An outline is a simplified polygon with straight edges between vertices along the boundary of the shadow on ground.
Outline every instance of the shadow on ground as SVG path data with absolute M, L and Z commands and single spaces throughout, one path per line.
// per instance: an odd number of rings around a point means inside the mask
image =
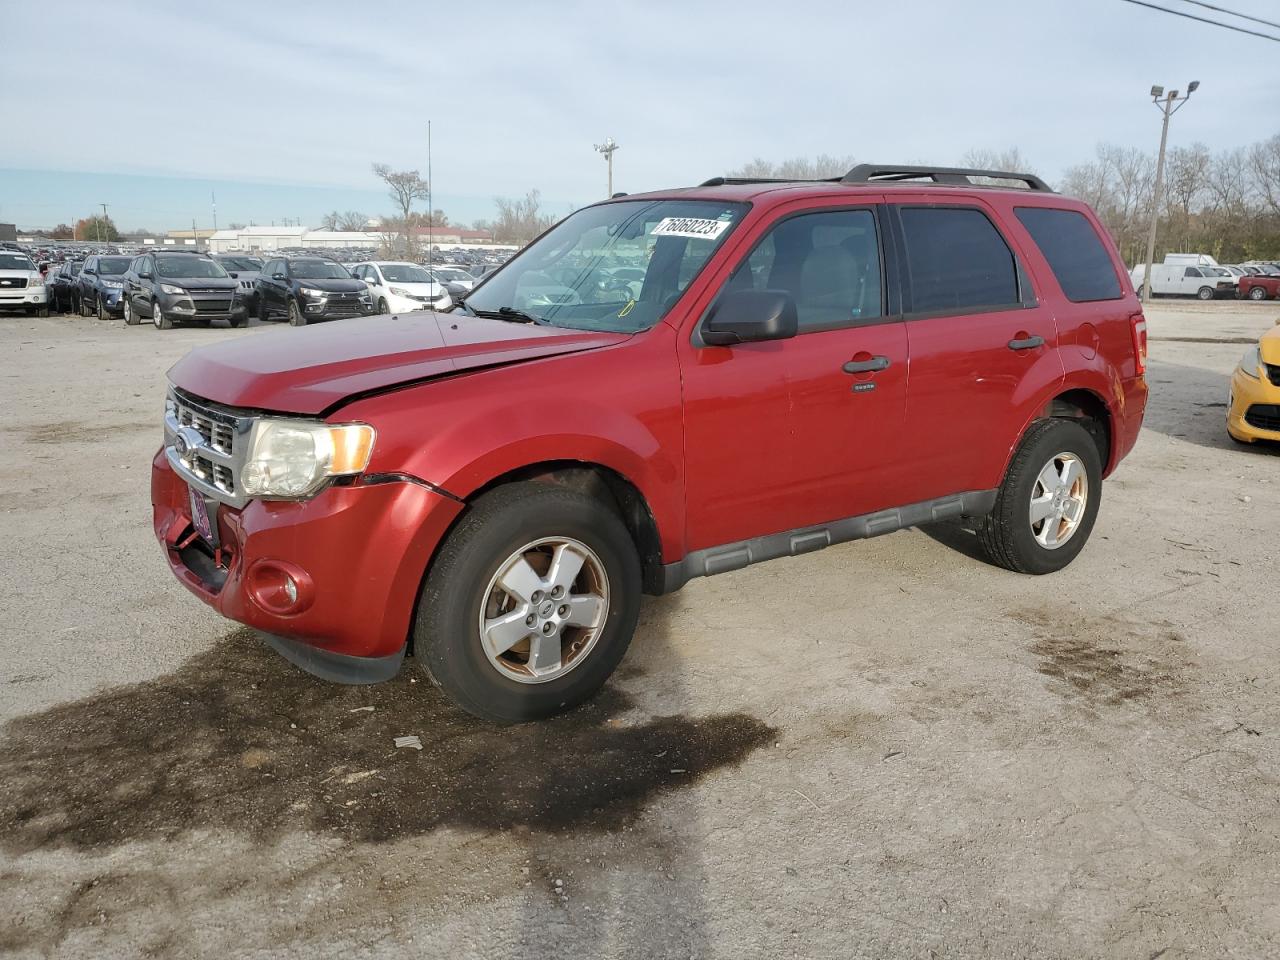
M 305 829 L 352 841 L 385 842 L 447 826 L 501 829 L 515 825 L 542 829 L 609 830 L 637 816 L 655 795 L 687 785 L 771 741 L 772 729 L 741 712 L 703 717 L 632 717 L 630 699 L 614 684 L 571 714 L 542 723 L 499 729 L 454 709 L 409 662 L 397 679 L 375 687 L 342 687 L 316 680 L 283 662 L 246 631 L 237 631 L 172 674 L 10 721 L 0 744 L 0 845 L 15 854 L 55 845 L 90 850 L 148 838 L 170 839 L 192 828 L 241 831 L 266 844 L 289 829 Z M 424 749 L 396 749 L 393 737 L 418 734 Z

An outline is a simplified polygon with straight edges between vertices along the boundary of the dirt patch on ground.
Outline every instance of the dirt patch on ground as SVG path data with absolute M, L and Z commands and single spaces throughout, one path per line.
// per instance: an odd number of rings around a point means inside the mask
M 772 739 L 773 729 L 747 714 L 631 718 L 629 698 L 614 685 L 582 708 L 549 722 L 502 728 L 472 719 L 452 706 L 409 664 L 393 682 L 371 687 L 343 687 L 319 681 L 286 664 L 247 631 L 238 631 L 174 673 L 140 685 L 114 690 L 10 722 L 0 746 L 0 845 L 15 854 L 52 846 L 93 849 L 144 839 L 176 837 L 193 826 L 241 831 L 268 843 L 286 830 L 304 829 L 348 840 L 380 843 L 453 825 L 484 829 L 612 829 L 640 813 L 654 795 L 689 785 L 718 768 L 736 763 Z M 395 748 L 395 736 L 419 735 L 423 750 Z
M 113 440 L 121 433 L 128 433 L 146 429 L 158 430 L 159 420 L 152 421 L 125 423 L 97 422 L 88 422 L 69 420 L 40 425 L 22 430 L 24 440 L 29 443 L 37 444 L 89 443 Z
M 1061 695 L 1097 706 L 1111 706 L 1181 693 L 1185 661 L 1179 648 L 1186 643 L 1169 624 L 1132 622 L 1114 614 L 1091 618 L 1029 610 L 1013 613 L 1015 619 L 1033 628 L 1036 636 L 1029 649 L 1039 658 L 1038 671 L 1051 680 L 1050 688 Z

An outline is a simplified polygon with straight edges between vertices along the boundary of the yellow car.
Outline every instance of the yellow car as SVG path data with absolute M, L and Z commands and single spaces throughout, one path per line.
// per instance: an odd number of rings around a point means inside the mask
M 1232 376 L 1230 400 L 1227 417 L 1227 430 L 1231 437 L 1240 442 L 1252 443 L 1259 440 L 1280 441 L 1280 321 L 1277 326 L 1262 336 L 1257 345 L 1249 348 Z

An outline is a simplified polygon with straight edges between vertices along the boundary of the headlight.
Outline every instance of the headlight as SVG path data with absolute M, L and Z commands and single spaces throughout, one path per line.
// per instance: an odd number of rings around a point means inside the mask
M 161 283 L 160 288 L 163 293 L 173 295 L 182 295 L 186 293 L 185 289 L 179 286 L 165 283 Z
M 299 499 L 313 495 L 330 477 L 357 474 L 364 470 L 370 458 L 375 435 L 372 427 L 365 424 L 332 425 L 308 421 L 263 419 L 255 422 L 250 438 L 248 456 L 241 474 L 242 489 L 249 496 L 286 499 Z
M 1260 345 L 1254 345 L 1246 351 L 1240 363 L 1240 370 L 1246 375 L 1255 379 L 1261 379 L 1261 369 L 1262 363 L 1260 355 Z
M 301 287 L 300 292 L 305 296 L 319 298 L 323 298 L 327 296 L 326 291 L 313 288 Z
M 45 278 L 37 274 L 37 275 L 28 280 L 28 287 L 38 287 L 45 286 L 46 283 Z
M 401 288 L 395 287 L 389 288 L 391 294 L 408 298 L 412 296 L 409 292 Z
M 118 290 L 123 288 L 123 282 L 108 280 L 101 281 L 103 287 L 107 289 L 113 289 Z

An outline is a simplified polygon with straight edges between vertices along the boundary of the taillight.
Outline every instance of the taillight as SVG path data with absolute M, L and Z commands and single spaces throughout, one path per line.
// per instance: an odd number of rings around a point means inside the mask
M 1133 343 L 1135 354 L 1136 375 L 1141 376 L 1145 374 L 1148 350 L 1147 324 L 1143 314 L 1139 312 L 1130 316 Z

